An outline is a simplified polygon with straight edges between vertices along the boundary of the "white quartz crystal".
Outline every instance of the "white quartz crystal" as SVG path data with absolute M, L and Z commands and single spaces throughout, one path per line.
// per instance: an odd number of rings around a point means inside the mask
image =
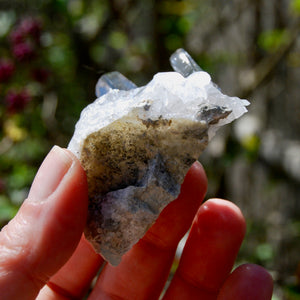
M 210 74 L 202 71 L 197 71 L 185 77 L 176 72 L 158 73 L 146 86 L 129 90 L 113 89 L 97 99 L 83 110 L 68 148 L 79 158 L 87 174 L 89 190 L 89 212 L 85 235 L 97 252 L 113 265 L 117 265 L 123 256 L 146 232 L 149 227 L 153 224 L 164 207 L 178 196 L 185 175 L 192 163 L 197 160 L 217 128 L 232 121 L 245 113 L 248 101 L 224 95 L 211 80 Z
M 176 72 L 157 73 L 152 80 L 146 86 L 126 91 L 114 89 L 96 100 L 82 111 L 80 119 L 76 125 L 75 132 L 69 144 L 69 149 L 79 157 L 82 145 L 86 137 L 91 133 L 99 130 L 116 120 L 133 113 L 140 118 L 145 120 L 149 119 L 154 120 L 161 118 L 167 119 L 182 118 L 196 121 L 200 108 L 206 106 L 210 107 L 217 106 L 226 108 L 232 112 L 227 118 L 220 120 L 217 124 L 213 124 L 209 129 L 209 138 L 211 138 L 215 132 L 216 128 L 231 122 L 247 112 L 246 106 L 250 103 L 246 100 L 242 100 L 237 97 L 230 97 L 223 94 L 213 83 L 209 74 L 203 71 L 193 73 L 186 78 Z

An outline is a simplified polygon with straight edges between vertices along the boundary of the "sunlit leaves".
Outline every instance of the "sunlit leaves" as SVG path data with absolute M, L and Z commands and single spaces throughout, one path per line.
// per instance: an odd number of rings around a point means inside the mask
M 10 201 L 7 196 L 1 195 L 0 196 L 0 227 L 2 227 L 3 223 L 7 222 L 8 221 L 13 217 L 14 217 L 18 209 L 18 206 L 16 205 L 12 205 Z
M 300 15 L 300 0 L 291 0 L 290 3 L 290 7 L 293 13 L 296 13 L 294 14 Z
M 71 15 L 76 18 L 76 17 L 80 17 L 83 13 L 84 9 L 84 5 L 83 0 L 70 0 L 68 4 L 68 10 Z
M 274 52 L 281 46 L 286 43 L 289 39 L 289 32 L 284 29 L 273 29 L 275 30 L 266 31 L 261 33 L 258 40 L 258 45 L 263 49 L 266 51 L 270 52 Z
M 182 41 L 178 35 L 174 34 L 169 34 L 171 35 L 166 36 L 165 40 L 165 44 L 166 48 L 170 51 L 174 51 L 178 48 L 184 47 Z
M 158 5 L 158 10 L 161 14 L 161 18 L 159 19 L 158 28 L 161 34 L 165 36 L 164 40 L 164 44 L 167 49 L 171 52 L 175 50 L 180 47 L 184 47 L 185 41 L 186 36 L 191 29 L 193 25 L 195 20 L 194 15 L 195 11 L 194 10 L 196 3 L 196 1 L 189 0 L 187 1 L 176 1 L 178 2 L 170 1 L 161 1 Z
M 124 48 L 127 44 L 128 39 L 125 33 L 121 31 L 119 31 L 115 30 L 117 31 L 112 31 L 109 37 L 109 45 L 113 48 L 119 50 Z
M 272 260 L 274 257 L 274 251 L 272 247 L 269 243 L 262 243 L 257 246 L 255 252 L 256 255 L 259 260 L 264 262 Z
M 13 170 L 10 175 L 7 179 L 9 186 L 11 189 L 18 190 L 24 188 L 24 186 L 30 185 L 34 177 L 36 170 L 36 169 L 31 167 L 24 163 L 24 164 L 19 163 L 15 165 Z
M 193 9 L 195 2 L 196 1 L 187 0 L 189 1 L 176 1 L 164 0 L 159 3 L 159 11 L 163 14 L 179 15 L 181 16 L 191 12 Z
M 178 30 L 183 34 L 187 34 L 191 29 L 193 24 L 193 18 L 191 18 L 187 16 L 182 16 L 178 21 L 177 26 Z

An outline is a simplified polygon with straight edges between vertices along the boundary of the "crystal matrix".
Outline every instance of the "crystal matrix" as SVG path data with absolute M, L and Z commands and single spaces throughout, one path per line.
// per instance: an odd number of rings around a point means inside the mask
M 197 160 L 218 127 L 234 120 L 246 112 L 247 101 L 234 97 L 225 96 L 212 82 L 208 73 L 198 70 L 185 78 L 177 72 L 159 73 L 146 86 L 129 90 L 111 90 L 84 109 L 69 145 L 69 149 L 78 156 L 87 174 L 89 190 L 89 214 L 85 234 L 97 252 L 113 265 L 117 265 L 124 254 L 144 235 L 149 227 L 153 224 L 164 207 L 178 196 L 185 175 L 191 165 Z

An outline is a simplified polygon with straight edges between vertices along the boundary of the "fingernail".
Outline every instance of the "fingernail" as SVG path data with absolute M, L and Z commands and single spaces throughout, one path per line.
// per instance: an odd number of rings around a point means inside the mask
M 57 188 L 62 180 L 69 170 L 73 163 L 73 159 L 68 153 L 67 151 L 55 145 L 44 160 L 37 173 L 34 180 L 32 185 L 28 196 L 28 200 L 34 202 L 42 202 L 46 200 Z

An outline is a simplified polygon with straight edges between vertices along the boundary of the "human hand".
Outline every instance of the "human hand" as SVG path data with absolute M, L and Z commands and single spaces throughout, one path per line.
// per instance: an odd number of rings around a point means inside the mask
M 202 299 L 207 300 L 216 299 L 221 300 L 234 299 L 269 300 L 272 295 L 272 278 L 262 267 L 250 264 L 241 266 L 230 274 L 232 267 L 245 234 L 245 220 L 239 209 L 233 204 L 225 200 L 215 199 L 209 200 L 200 206 L 206 192 L 207 182 L 204 170 L 199 163 L 195 163 L 189 171 L 183 184 L 180 196 L 164 209 L 156 222 L 142 239 L 124 256 L 120 265 L 116 267 L 106 264 L 102 270 L 88 299 L 158 299 L 169 273 L 178 243 L 193 222 L 192 227 L 177 270 L 170 285 L 162 299 Z M 89 288 L 92 280 L 103 265 L 103 259 L 97 255 L 82 234 L 86 222 L 88 202 L 86 176 L 78 160 L 68 151 L 55 147 L 48 155 L 37 174 L 28 196 L 16 216 L 0 233 L 0 299 L 37 299 L 42 300 L 81 299 Z

